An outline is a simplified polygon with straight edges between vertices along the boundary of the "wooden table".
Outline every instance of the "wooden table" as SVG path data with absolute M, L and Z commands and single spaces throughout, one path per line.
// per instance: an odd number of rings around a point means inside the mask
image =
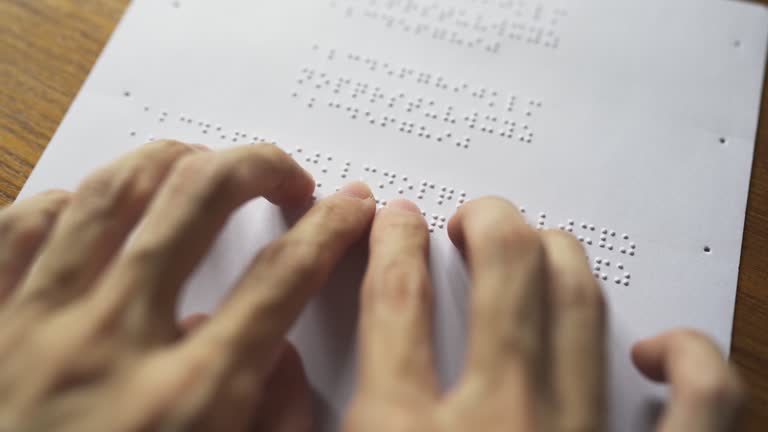
M 87 75 L 127 4 L 129 0 L 0 0 L 0 205 L 7 205 L 13 201 L 41 154 Z M 768 104 L 764 93 L 760 132 L 757 143 L 743 248 L 732 350 L 732 359 L 739 367 L 752 392 L 744 431 L 768 431 Z M 768 0 L 759 0 L 767 5 Z

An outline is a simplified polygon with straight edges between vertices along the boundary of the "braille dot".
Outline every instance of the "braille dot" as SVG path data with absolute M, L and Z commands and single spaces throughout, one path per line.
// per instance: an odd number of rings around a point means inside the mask
M 602 263 L 602 258 L 598 257 L 596 259 L 595 257 L 595 262 L 599 264 Z
M 419 199 L 423 199 L 423 195 L 422 194 L 418 194 L 417 197 Z
M 629 245 L 631 249 L 636 249 L 636 244 L 634 243 L 630 243 Z
M 136 136 L 137 133 L 135 131 L 131 131 L 130 134 L 130 136 Z
M 602 234 L 604 235 L 608 234 L 608 230 L 605 228 L 604 227 L 601 231 Z
M 622 254 L 626 254 L 627 251 L 626 248 L 622 247 L 621 249 L 620 247 L 620 251 Z
M 608 277 L 607 274 L 602 274 L 601 277 L 602 280 L 607 281 Z
M 630 279 L 631 277 L 630 273 L 624 273 L 624 278 L 626 279 Z
M 629 280 L 625 280 L 624 283 L 624 285 L 628 287 L 630 285 L 630 281 Z
M 624 268 L 624 264 L 622 263 L 618 263 L 617 266 L 618 269 L 623 270 Z
M 635 251 L 633 250 L 631 250 L 627 253 L 631 256 L 635 256 Z
M 599 272 L 601 269 L 602 268 L 598 265 L 594 265 L 593 270 Z
M 600 242 L 599 245 L 600 248 L 605 248 L 606 244 L 604 242 Z
M 604 260 L 603 263 L 605 266 L 610 267 L 611 265 L 611 264 L 610 260 Z
M 625 233 L 623 235 L 622 233 L 622 238 L 625 240 L 629 240 L 629 235 Z

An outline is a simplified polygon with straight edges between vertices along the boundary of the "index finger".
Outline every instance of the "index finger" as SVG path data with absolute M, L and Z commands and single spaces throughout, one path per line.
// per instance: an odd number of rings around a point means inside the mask
M 210 321 L 192 340 L 188 349 L 203 355 L 213 351 L 223 363 L 221 370 L 250 370 L 257 376 L 264 372 L 281 346 L 286 333 L 314 292 L 325 283 L 337 263 L 350 246 L 362 237 L 372 221 L 375 211 L 375 203 L 369 189 L 361 183 L 352 183 L 338 193 L 319 202 L 286 235 L 267 246 L 256 258 L 231 295 Z

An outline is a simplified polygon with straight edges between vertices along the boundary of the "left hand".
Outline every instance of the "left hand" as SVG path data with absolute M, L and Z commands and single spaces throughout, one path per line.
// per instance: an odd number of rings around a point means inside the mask
M 230 214 L 244 202 L 262 196 L 277 205 L 290 207 L 307 204 L 315 188 L 311 176 L 274 145 L 257 145 L 216 152 L 172 141 L 159 141 L 143 147 L 88 177 L 74 194 L 58 191 L 43 194 L 0 211 L 0 358 L 0 431 L 126 432 L 156 431 L 234 431 L 305 432 L 311 429 L 311 400 L 300 360 L 284 336 L 310 297 L 324 282 L 344 251 L 367 231 L 376 210 L 369 188 L 356 182 L 316 204 L 288 233 L 265 248 L 256 258 L 217 313 L 202 325 L 198 317 L 182 327 L 196 329 L 186 336 L 175 320 L 176 303 L 184 282 L 205 255 Z

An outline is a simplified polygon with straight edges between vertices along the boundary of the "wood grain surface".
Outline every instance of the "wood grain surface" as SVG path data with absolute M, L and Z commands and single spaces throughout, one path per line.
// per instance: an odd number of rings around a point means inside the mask
M 0 206 L 12 203 L 53 134 L 127 5 L 129 0 L 0 0 Z M 738 290 L 731 360 L 738 366 L 750 389 L 751 399 L 741 431 L 768 432 L 768 107 L 764 93 L 760 127 L 751 184 Z

